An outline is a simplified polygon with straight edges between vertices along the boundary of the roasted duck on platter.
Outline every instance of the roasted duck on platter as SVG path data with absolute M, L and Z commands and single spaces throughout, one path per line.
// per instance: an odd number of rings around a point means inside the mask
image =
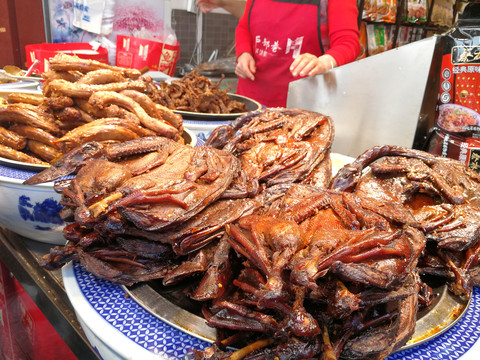
M 44 82 L 41 94 L 25 94 L 12 92 L 6 99 L 6 103 L 0 106 L 0 157 L 16 161 L 47 166 L 75 147 L 91 141 L 115 143 L 152 136 L 161 136 L 183 143 L 183 121 L 182 117 L 154 100 L 158 95 L 158 88 L 149 77 L 141 75 L 138 70 L 110 66 L 94 60 L 87 60 L 60 53 L 50 60 L 49 70 L 42 75 Z
M 86 143 L 70 151 L 49 169 L 30 179 L 26 183 L 38 183 L 76 172 L 76 177 L 55 182 L 55 190 L 62 194 L 62 218 L 69 223 L 64 229 L 67 245 L 53 248 L 41 261 L 45 269 L 57 269 L 74 259 L 95 275 L 126 286 L 147 281 L 159 281 L 165 286 L 181 286 L 185 294 L 200 305 L 205 322 L 217 329 L 217 340 L 211 348 L 193 351 L 196 359 L 382 359 L 404 346 L 414 333 L 417 313 L 435 300 L 435 294 L 424 278 L 431 275 L 442 280 L 456 296 L 468 299 L 473 286 L 480 284 L 479 259 L 480 210 L 476 194 L 480 192 L 480 176 L 463 164 L 420 151 L 394 146 L 379 146 L 370 149 L 332 175 L 330 150 L 334 135 L 333 120 L 323 114 L 297 109 L 273 108 L 249 113 L 214 131 L 203 147 L 191 148 L 165 137 L 129 140 L 121 144 Z

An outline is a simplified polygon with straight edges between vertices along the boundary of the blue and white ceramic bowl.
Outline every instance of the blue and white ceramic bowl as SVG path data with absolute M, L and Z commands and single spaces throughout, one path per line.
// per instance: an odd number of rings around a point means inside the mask
M 54 244 L 65 244 L 66 241 L 62 234 L 64 224 L 59 215 L 61 208 L 60 202 L 61 196 L 53 190 L 53 182 L 35 185 L 24 185 L 23 181 L 35 174 L 36 172 L 0 165 L 0 209 L 0 225 L 28 238 L 39 241 Z
M 214 121 L 216 120 L 194 120 L 184 119 L 183 122 L 184 128 L 195 134 L 201 140 L 205 141 L 216 127 L 223 125 L 227 125 L 233 120 Z

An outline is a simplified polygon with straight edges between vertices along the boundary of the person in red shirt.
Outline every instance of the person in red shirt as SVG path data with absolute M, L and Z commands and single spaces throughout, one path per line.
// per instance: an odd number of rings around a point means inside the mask
M 236 93 L 252 98 L 269 107 L 285 107 L 286 103 L 289 83 L 300 78 L 320 74 L 334 67 L 354 61 L 360 53 L 359 33 L 357 20 L 358 12 L 356 0 L 247 0 L 245 10 L 236 29 L 236 51 L 237 59 L 236 74 L 240 77 Z M 239 0 L 198 0 L 228 9 L 225 4 L 233 2 L 239 4 Z

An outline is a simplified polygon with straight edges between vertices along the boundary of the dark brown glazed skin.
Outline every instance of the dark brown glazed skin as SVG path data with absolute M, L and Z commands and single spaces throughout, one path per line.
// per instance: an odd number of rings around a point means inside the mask
M 21 162 L 23 162 L 48 166 L 48 162 L 43 161 L 35 157 L 29 155 L 20 151 L 14 150 L 13 148 L 5 146 L 0 144 L 0 157 L 1 157 Z
M 315 178 L 311 176 L 313 172 L 322 169 L 320 165 L 331 147 L 334 135 L 334 129 L 332 121 L 329 117 L 299 109 L 266 109 L 239 117 L 230 124 L 218 127 L 213 131 L 206 144 L 231 152 L 241 160 L 243 169 L 250 179 L 256 179 L 270 186 L 283 183 L 291 183 L 300 181 L 311 182 Z M 323 167 L 323 171 L 329 171 Z M 325 184 L 325 180 L 320 180 Z
M 8 123 L 13 122 L 36 127 L 50 132 L 54 134 L 59 132 L 59 128 L 55 123 L 52 115 L 43 111 L 38 107 L 28 104 L 19 103 L 15 104 L 11 104 L 0 108 L 0 123 Z
M 136 80 L 128 82 L 124 82 L 101 84 L 79 84 L 78 82 L 74 83 L 61 79 L 55 79 L 48 82 L 44 87 L 43 92 L 46 97 L 63 96 L 77 98 L 89 98 L 94 93 L 98 91 L 110 91 L 117 92 L 128 89 L 143 91 L 145 90 L 145 83 L 139 80 Z
M 82 144 L 92 141 L 105 141 L 109 140 L 124 141 L 136 139 L 143 137 L 154 136 L 154 132 L 147 129 L 134 122 L 127 119 L 113 118 L 101 118 L 76 127 L 68 132 L 63 136 L 55 141 L 56 145 L 62 148 L 64 152 L 74 148 Z
M 61 158 L 54 162 L 51 167 L 27 179 L 24 183 L 32 185 L 52 181 L 59 178 L 76 172 L 84 166 L 91 160 L 100 158 L 108 160 L 113 160 L 118 159 L 122 161 L 129 157 L 156 151 L 164 152 L 166 157 L 181 145 L 170 139 L 161 137 L 147 137 L 141 139 L 119 143 L 110 143 L 88 142 L 70 151 Z M 144 169 L 149 170 L 148 164 L 144 163 Z
M 141 93 L 137 91 L 125 90 L 120 93 L 131 98 L 136 102 L 146 111 L 149 116 L 157 118 L 162 118 L 170 124 L 179 130 L 183 129 L 183 120 L 180 116 L 176 114 L 171 110 L 164 106 L 156 103 L 146 94 Z
M 452 292 L 469 297 L 473 286 L 479 285 L 480 213 L 478 199 L 480 176 L 462 164 L 419 151 L 391 146 L 371 148 L 343 169 L 331 180 L 328 157 L 333 136 L 331 120 L 323 115 L 297 109 L 266 109 L 238 118 L 228 126 L 218 128 L 203 147 L 192 148 L 162 137 L 137 139 L 118 144 L 87 143 L 71 151 L 46 170 L 27 182 L 47 181 L 77 171 L 76 178 L 56 182 L 55 189 L 62 194 L 62 218 L 69 223 L 64 232 L 68 245 L 54 248 L 41 262 L 46 269 L 57 269 L 70 260 L 78 260 L 92 273 L 115 282 L 128 285 L 156 279 L 166 285 L 182 286 L 189 297 L 203 303 L 202 313 L 209 325 L 219 329 L 218 344 L 204 351 L 195 351 L 196 359 L 223 358 L 230 355 L 225 346 L 241 347 L 244 359 L 292 358 L 301 359 L 322 358 L 383 359 L 406 343 L 413 333 L 418 309 L 431 303 L 435 296 L 421 276 L 429 273 L 443 277 Z
M 8 103 L 25 103 L 33 105 L 39 105 L 43 102 L 43 97 L 36 94 L 32 94 L 18 93 L 15 92 L 8 94 L 7 99 Z
M 30 140 L 29 138 L 28 143 L 28 148 L 31 152 L 47 162 L 50 162 L 61 157 L 61 153 L 56 149 L 41 142 L 34 140 Z
M 127 109 L 136 115 L 143 126 L 155 132 L 158 136 L 163 136 L 177 140 L 181 137 L 177 129 L 165 121 L 151 116 L 147 112 L 142 106 L 143 105 L 130 97 L 114 91 L 98 91 L 90 95 L 89 102 L 92 107 L 96 107 L 100 109 L 113 104 Z
M 79 79 L 77 83 L 82 84 L 86 84 L 90 85 L 95 84 L 105 84 L 115 82 L 124 82 L 128 80 L 125 77 L 121 72 L 110 69 L 98 69 L 100 70 L 89 71 L 86 75 Z

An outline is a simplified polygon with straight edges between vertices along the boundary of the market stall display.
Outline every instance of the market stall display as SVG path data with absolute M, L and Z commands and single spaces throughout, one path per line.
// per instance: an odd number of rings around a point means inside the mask
M 60 54 L 50 60 L 50 70 L 43 74 L 43 88 L 32 90 L 9 88 L 1 92 L 0 121 L 0 191 L 3 204 L 11 204 L 15 207 L 3 206 L 0 215 L 0 224 L 26 237 L 54 244 L 65 244 L 62 232 L 65 224 L 59 214 L 61 209 L 60 200 L 51 183 L 36 185 L 26 185 L 21 183 L 36 173 L 48 168 L 69 149 L 89 141 L 114 142 L 150 137 L 161 134 L 193 147 L 198 140 L 192 132 L 183 129 L 182 118 L 166 108 L 154 103 L 147 94 L 136 91 L 155 87 L 150 78 L 138 79 L 140 74 L 137 70 L 113 67 L 101 62 Z
M 0 211 L 0 225 L 30 239 L 54 245 L 65 244 L 66 240 L 63 234 L 65 223 L 59 216 L 62 209 L 61 198 L 58 193 L 54 191 L 54 182 L 48 182 L 35 185 L 23 184 L 26 180 L 33 177 L 40 171 L 52 167 L 5 159 L 0 159 L 0 203 L 13 205 L 11 206 L 1 206 Z M 197 138 L 190 130 L 184 130 L 183 135 L 185 143 L 192 147 L 203 144 L 202 140 Z
M 221 84 L 224 77 L 220 77 L 216 83 L 203 75 L 201 71 L 194 70 L 180 79 L 168 79 L 159 83 L 160 90 L 154 97 L 155 101 L 171 109 L 176 113 L 182 116 L 184 120 L 185 127 L 191 130 L 199 137 L 203 140 L 206 140 L 213 130 L 219 126 L 225 125 L 236 118 L 248 112 L 262 109 L 261 104 L 254 100 L 240 95 L 229 93 L 227 89 L 222 89 Z
M 165 286 L 181 285 L 193 300 L 205 302 L 201 312 L 208 323 L 221 330 L 214 347 L 196 353 L 197 358 L 208 358 L 210 353 L 226 357 L 225 345 L 237 346 L 243 354 L 277 354 L 292 350 L 297 354 L 344 356 L 351 358 L 384 358 L 401 348 L 413 334 L 418 309 L 428 307 L 435 297 L 423 275 L 434 275 L 444 279 L 453 293 L 468 300 L 478 279 L 476 236 L 479 210 L 474 194 L 480 185 L 480 176 L 458 162 L 415 150 L 392 146 L 380 146 L 369 150 L 341 169 L 332 180 L 329 150 L 333 139 L 332 120 L 322 115 L 298 109 L 266 109 L 242 116 L 229 125 L 217 128 L 207 141 L 207 146 L 189 150 L 180 145 L 166 151 L 165 163 L 137 176 L 128 171 L 130 166 L 100 159 L 87 162 L 75 178 L 56 186 L 67 206 L 62 214 L 72 222 L 66 229 L 67 246 L 53 248 L 42 265 L 53 270 L 75 259 L 91 273 L 115 283 L 128 285 L 159 278 Z M 107 177 L 97 172 L 98 168 L 109 169 Z M 455 224 L 459 221 L 466 225 L 460 229 Z M 99 194 L 94 189 L 106 189 Z
M 197 359 L 228 358 L 255 360 L 268 357 L 376 359 L 420 359 L 426 357 L 468 358 L 479 349 L 478 310 L 480 205 L 475 195 L 480 189 L 480 176 L 460 162 L 405 147 L 391 145 L 375 146 L 350 158 L 332 152 L 335 119 L 315 111 L 294 107 L 265 109 L 248 99 L 236 99 L 248 107 L 228 115 L 230 104 L 196 76 L 186 78 L 203 84 L 197 92 L 184 83 L 172 90 L 130 70 L 64 57 L 53 60 L 41 96 L 12 94 L 5 105 L 9 116 L 0 117 L 5 145 L 22 150 L 30 142 L 24 156 L 34 152 L 33 134 L 57 148 L 58 154 L 38 166 L 23 161 L 23 157 L 4 160 L 6 171 L 18 172 L 21 184 L 15 198 L 3 201 L 19 204 L 20 214 L 28 219 L 54 214 L 64 237 L 39 263 L 47 270 L 63 269 L 64 285 L 85 334 L 103 359 L 188 357 Z M 182 117 L 191 114 L 206 122 L 226 115 L 232 118 L 211 130 L 205 145 L 189 146 Z M 57 195 L 53 212 L 42 206 L 45 202 L 19 192 L 44 186 Z M 162 96 L 172 103 L 179 100 L 175 110 L 159 101 Z M 122 119 L 105 116 L 108 110 L 122 115 Z M 39 223 L 27 237 L 38 238 Z M 84 118 L 69 118 L 74 107 Z M 183 306 L 184 299 L 197 305 L 195 309 Z M 443 313 L 437 310 L 444 301 L 449 303 Z M 146 301 L 145 288 L 155 298 Z M 40 128 L 49 134 L 38 136 Z M 0 189 L 12 188 L 2 183 Z

